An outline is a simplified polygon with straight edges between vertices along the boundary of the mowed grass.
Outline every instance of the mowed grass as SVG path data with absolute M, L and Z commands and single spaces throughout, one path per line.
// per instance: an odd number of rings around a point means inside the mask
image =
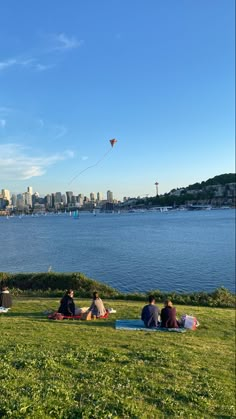
M 1 375 L 0 414 L 1 418 L 123 418 L 206 418 L 210 417 L 233 418 L 235 413 L 235 312 L 231 309 L 222 309 L 197 307 L 177 306 L 177 312 L 179 316 L 186 313 L 196 315 L 200 323 L 198 330 L 184 333 L 154 333 L 139 331 L 123 331 L 115 330 L 115 319 L 139 318 L 141 309 L 144 303 L 123 301 L 104 301 L 106 306 L 115 308 L 118 313 L 110 315 L 109 320 L 95 320 L 87 322 L 73 320 L 51 321 L 42 313 L 47 309 L 57 309 L 59 303 L 58 299 L 34 299 L 20 298 L 14 300 L 14 306 L 9 313 L 0 315 L 0 329 L 1 333 L 0 348 Z M 89 306 L 90 300 L 78 301 L 79 306 Z

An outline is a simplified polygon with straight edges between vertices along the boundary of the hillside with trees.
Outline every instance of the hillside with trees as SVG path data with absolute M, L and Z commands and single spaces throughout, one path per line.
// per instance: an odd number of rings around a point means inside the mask
M 140 205 L 144 204 L 146 205 L 165 206 L 180 206 L 203 205 L 211 205 L 217 207 L 225 205 L 232 207 L 235 207 L 235 173 L 229 173 L 216 176 L 200 183 L 196 183 L 185 187 L 174 189 L 167 193 L 146 199 L 139 200 L 136 204 Z
M 190 185 L 185 189 L 201 189 L 211 185 L 226 185 L 231 183 L 235 183 L 236 174 L 230 173 L 229 174 L 225 174 L 214 176 L 216 177 L 211 178 L 206 181 L 202 181 L 201 183 L 196 183 L 192 185 Z

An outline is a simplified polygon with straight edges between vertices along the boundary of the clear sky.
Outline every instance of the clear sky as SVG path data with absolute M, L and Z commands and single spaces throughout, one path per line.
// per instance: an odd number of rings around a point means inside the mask
M 29 185 L 41 195 L 53 192 L 70 190 L 76 193 L 84 193 L 113 191 L 114 197 L 120 199 L 124 196 L 155 195 L 155 182 L 159 181 L 159 193 L 169 192 L 173 188 L 185 186 L 220 174 L 235 172 L 235 123 L 234 119 L 235 85 L 235 0 L 29 0 L 1 0 L 0 5 L 0 189 L 8 189 L 12 192 L 24 192 Z M 115 137 L 118 141 L 112 149 L 108 141 Z

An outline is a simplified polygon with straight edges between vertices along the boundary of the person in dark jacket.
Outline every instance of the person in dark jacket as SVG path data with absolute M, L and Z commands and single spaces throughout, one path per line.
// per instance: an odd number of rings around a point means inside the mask
M 160 310 L 155 304 L 155 299 L 153 295 L 150 295 L 148 301 L 149 299 L 149 304 L 144 306 L 142 310 L 141 317 L 144 323 L 146 328 L 158 327 L 159 323 L 159 320 Z
M 66 316 L 74 316 L 75 314 L 75 306 L 73 296 L 74 298 L 74 293 L 72 289 L 68 289 L 60 302 L 60 306 L 58 310 L 59 313 L 61 313 Z
M 173 306 L 172 302 L 170 300 L 166 300 L 165 302 L 165 306 L 161 311 L 161 327 L 166 328 L 178 328 L 179 326 L 179 325 L 176 318 L 176 310 Z
M 13 307 L 12 306 L 12 298 L 8 289 L 8 287 L 4 286 L 2 286 L 0 296 L 0 307 L 9 308 Z

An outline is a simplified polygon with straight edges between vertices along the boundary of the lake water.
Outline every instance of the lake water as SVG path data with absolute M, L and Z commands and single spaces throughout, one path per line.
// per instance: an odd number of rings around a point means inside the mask
M 166 213 L 153 212 L 110 214 L 101 214 L 81 213 L 79 220 L 64 214 L 59 215 L 12 217 L 13 218 L 0 217 L 0 272 L 47 272 L 50 266 L 54 272 L 81 272 L 89 277 L 105 283 L 125 292 L 147 291 L 157 289 L 164 291 L 181 291 L 185 292 L 203 290 L 210 291 L 220 286 L 224 286 L 233 291 L 235 290 L 235 210 L 214 210 L 210 211 L 170 211 Z

